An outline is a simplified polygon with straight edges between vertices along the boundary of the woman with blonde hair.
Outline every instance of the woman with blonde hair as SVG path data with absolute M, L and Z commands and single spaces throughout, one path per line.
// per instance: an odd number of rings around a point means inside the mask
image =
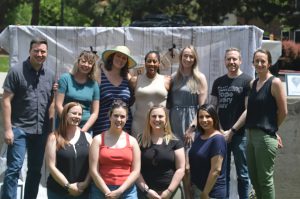
M 208 89 L 206 78 L 204 74 L 200 72 L 198 66 L 198 62 L 199 62 L 196 50 L 192 45 L 190 45 L 182 49 L 179 56 L 179 67 L 176 73 L 172 75 L 171 86 L 168 99 L 168 106 L 170 109 L 170 118 L 172 130 L 176 137 L 184 141 L 187 150 L 190 147 L 194 138 L 194 133 L 197 122 L 196 113 L 197 115 L 197 108 L 205 103 L 207 99 L 207 95 Z M 186 158 L 187 162 L 186 167 L 186 174 L 183 180 L 183 182 L 185 193 L 189 193 L 189 187 L 187 187 L 189 180 L 189 169 L 188 158 Z M 186 195 L 187 199 L 190 197 Z
M 89 199 L 89 191 L 88 187 L 90 182 L 88 158 L 89 154 L 89 149 L 92 138 L 90 134 L 81 131 L 79 126 L 82 116 L 83 109 L 79 103 L 71 102 L 64 106 L 61 115 L 59 126 L 57 130 L 49 135 L 46 147 L 46 163 L 50 172 L 47 182 L 47 194 L 49 199 L 63 199 L 68 198 L 85 199 Z
M 166 108 L 163 106 L 154 106 L 148 111 L 145 129 L 140 139 L 141 157 L 141 174 L 137 181 L 137 184 L 139 188 L 139 198 L 175 198 L 181 199 L 183 196 L 183 191 L 178 187 L 184 175 L 184 169 L 185 161 L 183 143 L 173 135 L 170 127 L 169 120 Z
M 59 117 L 61 116 L 64 105 L 70 102 L 77 102 L 83 105 L 83 113 L 81 122 L 79 126 L 82 128 L 82 131 L 86 132 L 90 131 L 92 126 L 96 120 L 98 116 L 99 108 L 99 100 L 100 96 L 99 89 L 97 82 L 98 68 L 96 64 L 98 57 L 94 52 L 90 51 L 83 51 L 77 59 L 71 72 L 69 73 L 62 74 L 58 82 L 59 87 L 57 92 L 55 104 L 57 112 Z

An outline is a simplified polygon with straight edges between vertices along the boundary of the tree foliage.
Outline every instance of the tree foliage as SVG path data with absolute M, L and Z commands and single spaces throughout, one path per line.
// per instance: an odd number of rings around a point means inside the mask
M 169 16 L 179 15 L 183 15 L 198 25 L 219 25 L 225 20 L 228 13 L 236 13 L 236 15 L 243 18 L 246 24 L 253 18 L 260 18 L 266 25 L 276 18 L 280 20 L 281 23 L 290 27 L 297 27 L 300 20 L 300 13 L 294 6 L 295 0 L 253 0 L 249 1 L 245 0 L 172 0 L 81 0 L 35 0 L 31 1 L 27 0 L 10 0 L 8 1 L 0 0 L 0 29 L 10 24 L 23 24 L 56 25 L 60 25 L 61 9 L 62 1 L 64 4 L 64 25 L 71 26 L 124 26 L 129 25 L 132 21 L 141 19 L 148 14 L 165 14 Z

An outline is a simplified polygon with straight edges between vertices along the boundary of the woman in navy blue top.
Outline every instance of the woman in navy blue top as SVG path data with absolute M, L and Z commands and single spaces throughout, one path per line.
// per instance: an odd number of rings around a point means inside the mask
M 189 160 L 190 164 L 191 178 L 192 186 L 194 194 L 193 198 L 202 199 L 214 198 L 218 199 L 222 199 L 226 197 L 226 186 L 225 177 L 226 167 L 225 169 L 226 161 L 226 143 L 225 139 L 223 135 L 220 131 L 219 121 L 217 113 L 212 105 L 204 104 L 198 109 L 197 114 L 197 128 L 201 133 L 196 137 L 194 142 L 189 152 Z

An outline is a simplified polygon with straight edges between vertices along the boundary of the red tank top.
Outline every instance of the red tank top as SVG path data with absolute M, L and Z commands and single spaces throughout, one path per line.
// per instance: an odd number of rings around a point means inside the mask
M 131 168 L 133 157 L 133 151 L 129 141 L 129 136 L 126 132 L 126 146 L 123 148 L 111 148 L 107 146 L 105 146 L 104 139 L 104 133 L 101 134 L 102 142 L 99 149 L 99 172 L 101 176 L 107 185 L 122 185 L 125 180 L 127 179 L 131 172 Z

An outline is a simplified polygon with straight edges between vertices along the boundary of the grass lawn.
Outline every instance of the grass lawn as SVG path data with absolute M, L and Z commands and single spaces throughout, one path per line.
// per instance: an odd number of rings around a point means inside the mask
M 7 72 L 9 68 L 9 56 L 5 55 L 0 55 L 0 72 Z

